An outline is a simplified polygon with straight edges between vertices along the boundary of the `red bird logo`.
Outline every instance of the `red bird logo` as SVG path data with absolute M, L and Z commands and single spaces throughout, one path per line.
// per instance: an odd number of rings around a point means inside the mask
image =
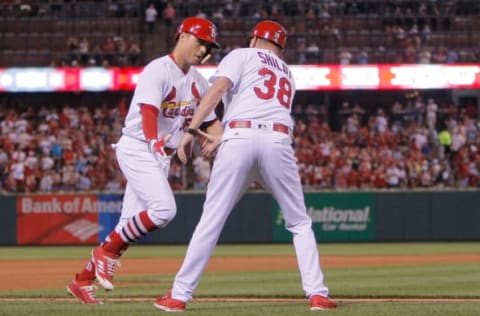
M 176 96 L 176 88 L 174 87 L 172 87 L 172 89 L 166 97 L 164 101 L 162 102 L 167 102 L 173 100 Z
M 191 88 L 193 96 L 198 100 L 200 99 L 200 94 L 194 82 L 193 81 Z

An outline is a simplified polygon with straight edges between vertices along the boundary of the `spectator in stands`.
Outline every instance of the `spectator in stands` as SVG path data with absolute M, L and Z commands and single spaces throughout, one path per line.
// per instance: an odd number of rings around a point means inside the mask
M 413 23 L 413 24 L 409 30 L 408 31 L 408 37 L 409 39 L 417 49 L 421 47 L 421 42 L 420 31 L 419 31 L 417 23 Z
M 195 16 L 201 18 L 208 18 L 206 13 L 200 8 L 199 8 L 196 13 Z
M 455 159 L 455 158 L 458 153 L 466 143 L 466 129 L 464 125 L 460 123 L 460 124 L 453 129 L 451 138 L 452 142 L 450 147 L 451 159 Z
M 417 59 L 417 63 L 422 64 L 430 64 L 432 61 L 432 54 L 429 48 L 424 47 L 418 54 Z
M 137 66 L 139 65 L 140 60 L 141 50 L 139 45 L 138 42 L 132 41 L 134 42 L 130 42 L 130 45 L 128 49 L 128 58 L 130 65 Z
M 297 51 L 297 64 L 306 64 L 307 62 L 307 49 L 305 41 L 301 41 L 299 44 Z
M 320 58 L 320 49 L 316 42 L 312 41 L 311 41 L 305 50 L 306 56 L 306 62 L 312 64 L 318 63 Z
M 77 181 L 76 181 L 75 185 L 75 189 L 79 191 L 87 191 L 92 189 L 92 183 L 90 177 L 87 176 L 87 173 L 78 173 Z M 112 189 L 108 186 L 104 189 L 108 190 Z M 119 192 L 121 189 L 120 187 Z
M 379 45 L 374 51 L 374 60 L 378 63 L 384 63 L 387 61 L 386 54 L 386 49 L 383 45 Z
M 70 64 L 74 61 L 78 61 L 79 46 L 78 39 L 77 37 L 72 36 L 68 38 L 67 43 L 67 47 L 69 51 L 68 62 Z
M 53 182 L 52 171 L 50 170 L 45 171 L 40 177 L 40 180 L 38 190 L 40 192 L 52 192 L 53 186 Z
M 212 18 L 213 22 L 217 24 L 221 22 L 224 18 L 223 8 L 221 7 L 217 7 L 212 14 Z
M 445 158 L 449 159 L 450 155 L 450 150 L 452 142 L 452 137 L 449 129 L 447 125 L 448 124 L 443 123 L 441 129 L 440 133 L 438 135 L 438 142 L 440 146 L 439 157 L 441 158 Z
M 443 47 L 437 47 L 434 51 L 432 57 L 432 62 L 436 64 L 442 64 L 446 63 L 447 59 L 446 50 L 446 48 L 442 46 Z
M 110 66 L 115 65 L 114 61 L 114 57 L 116 50 L 114 38 L 109 36 L 105 38 L 101 46 L 101 50 L 103 55 L 103 59 L 101 61 L 102 66 L 106 67 Z
M 350 51 L 346 48 L 342 48 L 340 51 L 339 56 L 339 63 L 342 65 L 347 65 L 351 63 L 351 60 L 353 57 Z
M 356 55 L 356 63 L 362 65 L 368 64 L 369 63 L 368 58 L 368 51 L 364 48 L 362 48 Z
M 388 118 L 385 113 L 383 109 L 378 109 L 377 114 L 377 115 L 375 118 L 375 130 L 379 133 L 383 133 L 387 130 L 388 124 Z
M 198 155 L 193 161 L 192 163 L 194 168 L 195 177 L 193 187 L 193 189 L 198 190 L 205 190 L 210 177 L 210 172 L 211 168 L 210 161 L 209 161 L 201 155 Z
M 389 188 L 398 188 L 400 187 L 401 179 L 402 174 L 396 163 L 392 160 L 388 160 L 387 162 L 386 177 L 387 184 Z
M 127 66 L 128 64 L 128 49 L 127 44 L 123 37 L 119 36 L 118 36 L 114 38 L 116 50 L 116 65 L 121 66 Z
M 145 20 L 147 25 L 147 29 L 149 34 L 153 34 L 155 29 L 156 20 L 158 15 L 158 13 L 155 7 L 154 3 L 150 3 L 147 8 L 145 12 Z
M 426 119 L 425 119 L 427 126 L 430 130 L 435 130 L 437 121 L 437 118 L 438 106 L 433 99 L 434 98 L 430 98 L 427 100 L 426 111 Z
M 429 23 L 426 23 L 422 28 L 420 33 L 421 37 L 422 43 L 427 44 L 429 43 L 432 37 L 432 31 Z
M 405 30 L 401 25 L 395 24 L 394 24 L 392 28 L 392 32 L 391 33 L 393 37 L 393 41 L 395 46 L 399 48 L 404 47 L 405 41 L 407 37 L 406 31 Z
M 20 2 L 19 7 L 20 12 L 22 16 L 26 16 L 26 17 L 30 16 L 32 12 L 32 8 L 31 4 L 25 1 L 18 1 Z
M 164 20 L 165 25 L 167 28 L 171 28 L 176 17 L 176 12 L 175 8 L 171 2 L 167 2 L 167 3 L 164 9 L 163 8 L 162 16 Z
M 445 61 L 445 63 L 450 64 L 454 64 L 459 62 L 460 56 L 459 58 L 459 53 L 452 47 L 450 47 L 447 51 Z
M 82 66 L 84 66 L 88 64 L 89 56 L 89 49 L 90 44 L 87 38 L 85 37 L 83 37 L 78 44 L 79 61 Z
M 123 187 L 124 187 L 124 183 L 123 183 L 121 174 L 117 173 L 116 175 L 112 176 L 110 180 L 107 183 L 105 187 L 107 191 L 117 192 L 121 192 Z

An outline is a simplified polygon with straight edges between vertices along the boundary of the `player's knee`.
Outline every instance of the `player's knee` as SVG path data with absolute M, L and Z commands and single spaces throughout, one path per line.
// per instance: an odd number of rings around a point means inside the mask
M 166 226 L 172 221 L 176 214 L 177 210 L 175 203 L 171 203 L 168 205 L 152 205 L 152 206 L 149 210 L 149 214 L 152 220 L 158 228 L 162 228 Z
M 312 226 L 312 222 L 310 218 L 309 217 L 307 218 L 290 223 L 286 223 L 286 226 L 285 226 L 287 230 L 294 234 L 301 234 L 301 233 L 310 231 Z

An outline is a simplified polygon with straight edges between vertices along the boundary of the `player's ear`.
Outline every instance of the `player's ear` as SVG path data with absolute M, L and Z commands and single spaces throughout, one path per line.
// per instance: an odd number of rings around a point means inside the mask
M 179 41 L 185 41 L 189 36 L 189 34 L 184 32 L 183 32 L 179 35 L 178 40 Z
M 255 37 L 251 37 L 249 43 L 249 47 L 251 48 L 255 47 L 257 40 L 257 38 Z

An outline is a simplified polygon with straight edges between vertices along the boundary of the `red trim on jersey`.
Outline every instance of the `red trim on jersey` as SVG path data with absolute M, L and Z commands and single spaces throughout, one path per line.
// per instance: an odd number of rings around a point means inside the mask
M 158 135 L 158 120 L 157 122 L 159 111 L 157 108 L 152 105 L 146 104 L 142 104 L 141 107 L 142 120 L 142 124 L 143 132 L 147 141 L 153 139 L 157 139 Z
M 173 54 L 174 53 L 170 53 L 168 56 L 170 57 L 175 64 L 185 75 L 187 74 L 190 67 L 189 65 L 187 69 L 183 69 L 176 60 Z

